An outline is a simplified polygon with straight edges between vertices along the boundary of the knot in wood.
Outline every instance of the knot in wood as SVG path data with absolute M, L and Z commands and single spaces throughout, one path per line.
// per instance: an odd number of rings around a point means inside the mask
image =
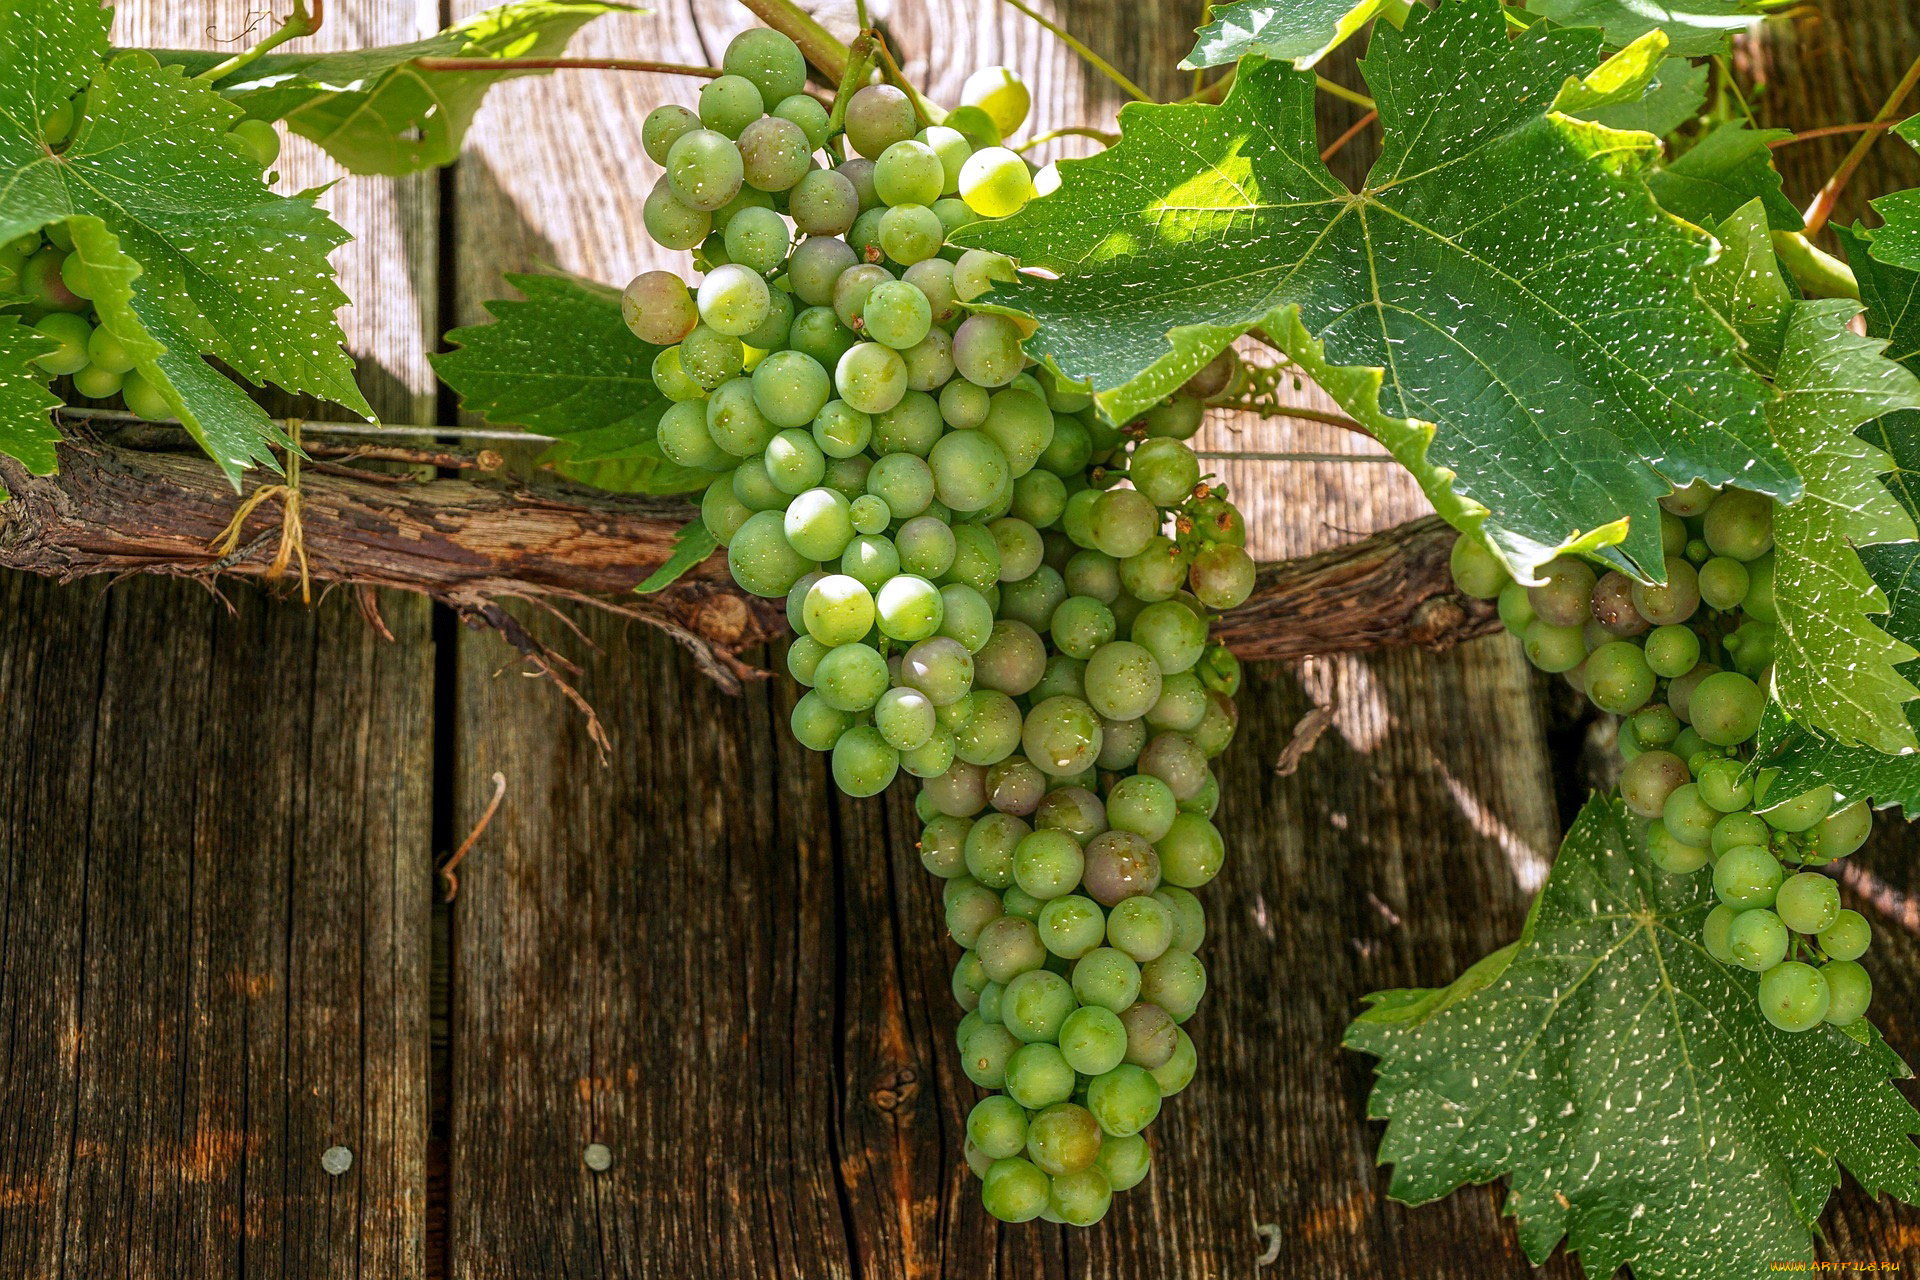
M 875 1107 L 884 1112 L 892 1112 L 902 1109 L 914 1100 L 919 1092 L 918 1075 L 912 1067 L 900 1067 L 885 1073 L 870 1091 L 869 1098 Z
M 1450 594 L 1432 596 L 1421 602 L 1415 609 L 1409 620 L 1408 637 L 1416 644 L 1432 649 L 1444 648 L 1454 641 L 1467 619 L 1466 611 L 1458 598 Z

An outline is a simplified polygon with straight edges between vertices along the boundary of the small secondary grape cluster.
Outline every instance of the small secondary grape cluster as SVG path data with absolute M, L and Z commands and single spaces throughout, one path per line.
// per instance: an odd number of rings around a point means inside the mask
M 108 401 L 118 396 L 129 411 L 149 420 L 166 420 L 176 415 L 160 392 L 135 370 L 135 361 L 118 338 L 101 325 L 92 305 L 96 286 L 64 223 L 53 223 L 43 232 L 33 232 L 0 245 L 0 314 L 18 313 L 56 346 L 33 361 L 49 375 L 71 377 L 74 392 L 93 401 Z M 245 118 L 234 125 L 227 135 L 236 151 L 257 161 L 263 173 L 279 158 L 280 140 L 271 122 Z M 42 139 L 56 154 L 68 145 L 84 106 L 78 98 L 66 101 L 42 123 Z
M 1647 822 L 1646 845 L 1655 864 L 1679 876 L 1709 869 L 1718 903 L 1704 919 L 1702 942 L 1714 959 L 1759 973 L 1759 1008 L 1774 1026 L 1797 1033 L 1827 1023 L 1843 1027 L 1862 1018 L 1871 1000 L 1871 979 L 1858 961 L 1871 943 L 1871 927 L 1859 913 L 1842 908 L 1836 882 L 1818 869 L 1859 849 L 1871 832 L 1872 814 L 1864 798 L 1836 808 L 1836 793 L 1824 785 L 1790 797 L 1771 794 L 1778 771 L 1752 766 L 1752 744 L 1767 703 L 1777 634 L 1771 499 L 1735 488 L 1717 492 L 1699 481 L 1661 500 L 1666 584 L 1639 584 L 1617 570 L 1599 573 L 1584 560 L 1564 556 L 1546 566 L 1536 587 L 1513 582 L 1482 541 L 1464 535 L 1453 545 L 1452 574 L 1463 592 L 1485 599 L 1498 598 L 1500 616 L 1535 666 L 1564 676 L 1600 709 L 1623 717 L 1616 740 L 1625 762 L 1618 786 L 1627 809 Z
M 694 291 L 668 271 L 641 274 L 623 294 L 629 327 L 661 350 L 652 373 L 669 400 L 656 440 L 673 462 L 710 474 L 701 515 L 746 591 L 788 601 L 790 671 L 807 689 L 791 715 L 798 740 L 830 755 L 836 784 L 855 797 L 880 793 L 901 771 L 920 779 L 921 862 L 944 882 L 946 928 L 964 952 L 953 975 L 965 1074 L 992 1091 L 969 1115 L 965 1156 L 995 1217 L 1091 1225 L 1149 1171 L 1145 1128 L 1195 1073 L 1195 1047 L 1183 1028 L 1205 991 L 1203 910 L 1192 892 L 1220 871 L 1226 846 L 1212 819 L 1220 793 L 1209 763 L 1234 736 L 1239 664 L 1209 638 L 1210 614 L 1245 600 L 1256 577 L 1240 516 L 1188 446 L 1208 398 L 1227 394 L 1241 369 L 1228 353 L 1134 424 L 1104 421 L 1088 391 L 1024 356 L 1022 318 L 972 304 L 1015 268 L 1005 256 L 948 245 L 955 227 L 1016 212 L 1050 180 L 1001 143 L 1028 115 L 1029 91 L 1001 67 L 970 77 L 960 106 L 940 116 L 890 84 L 861 86 L 831 113 L 804 91 L 805 62 L 786 36 L 752 29 L 733 41 L 695 110 L 664 105 L 645 120 L 643 145 L 665 172 L 644 203 L 645 226 L 662 246 L 693 250 L 703 277 Z

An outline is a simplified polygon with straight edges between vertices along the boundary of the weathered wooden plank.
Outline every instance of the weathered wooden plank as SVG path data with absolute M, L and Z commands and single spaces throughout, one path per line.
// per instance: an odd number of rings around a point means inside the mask
M 186 583 L 62 588 L 21 576 L 0 583 L 0 702 L 15 743 L 0 791 L 5 909 L 0 998 L 8 1038 L 0 1098 L 0 1272 L 10 1275 L 416 1277 L 423 1274 L 426 948 L 431 766 L 431 647 L 424 604 L 401 596 L 384 602 L 397 644 L 378 639 L 343 596 L 310 613 L 244 589 L 228 605 Z M 434 185 L 350 181 L 322 198 L 359 241 L 336 256 L 344 285 L 364 303 L 345 322 L 355 348 L 382 354 L 361 366 L 363 385 L 382 412 L 408 419 L 432 406 L 421 312 L 394 282 L 411 278 L 432 305 Z M 228 45 L 262 19 L 255 6 L 121 4 L 114 36 L 123 44 Z M 341 48 L 417 37 L 438 25 L 430 8 L 411 13 L 360 8 L 334 14 L 317 46 Z M 290 190 L 340 176 L 314 149 L 293 141 L 279 167 Z M 338 1144 L 353 1151 L 353 1169 L 338 1178 L 321 1169 L 321 1153 Z

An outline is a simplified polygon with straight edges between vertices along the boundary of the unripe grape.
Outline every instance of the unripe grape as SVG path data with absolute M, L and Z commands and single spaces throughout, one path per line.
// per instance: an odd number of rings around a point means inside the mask
M 1703 530 L 1706 542 L 1715 554 L 1741 561 L 1754 561 L 1773 546 L 1773 501 L 1762 495 L 1739 489 L 1728 489 L 1716 496 L 1704 515 Z
M 1561 557 L 1544 566 L 1540 572 L 1543 582 L 1528 589 L 1529 601 L 1537 617 L 1550 625 L 1561 627 L 1576 627 L 1585 623 L 1591 615 L 1590 602 L 1596 583 L 1595 571 L 1583 561 L 1569 557 Z
M 1805 1031 L 1817 1025 L 1826 1017 L 1830 1004 L 1830 993 L 1821 971 L 1798 961 L 1788 961 L 1770 968 L 1761 978 L 1758 995 L 1761 1009 L 1769 1021 L 1783 1031 Z
M 1641 583 L 1632 584 L 1631 595 L 1634 606 L 1639 614 L 1657 626 L 1683 623 L 1693 616 L 1700 604 L 1697 570 L 1684 559 L 1670 557 L 1665 560 L 1666 584 L 1657 586 Z
M 1739 912 L 1727 926 L 1726 948 L 1734 963 L 1753 972 L 1764 972 L 1780 962 L 1786 954 L 1790 941 L 1789 931 L 1774 913 L 1763 908 Z
M 874 161 L 895 143 L 911 139 L 916 129 L 916 120 L 911 102 L 900 89 L 885 84 L 866 86 L 856 91 L 848 101 L 845 113 L 845 128 L 848 141 L 859 155 Z

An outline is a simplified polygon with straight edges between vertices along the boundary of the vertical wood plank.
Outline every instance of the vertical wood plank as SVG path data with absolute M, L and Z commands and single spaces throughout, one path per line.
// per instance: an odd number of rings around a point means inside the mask
M 418 1277 L 424 1274 L 425 982 L 430 866 L 432 649 L 425 603 L 406 596 L 382 600 L 395 642 L 379 639 L 343 595 L 310 612 L 242 586 L 227 603 L 188 583 L 56 586 L 13 576 L 0 583 L 0 712 L 23 749 L 9 754 L 0 786 L 0 875 L 5 875 L 0 1000 L 8 1037 L 0 1090 L 0 1272 L 9 1275 Z M 360 304 L 342 317 L 367 395 L 382 413 L 406 421 L 431 412 L 433 383 L 423 357 L 433 320 L 435 184 L 349 179 L 321 199 L 358 241 L 334 255 L 343 286 Z M 237 0 L 173 6 L 142 1 L 118 5 L 114 38 L 122 45 L 232 47 L 265 17 Z M 412 39 L 439 27 L 434 4 L 336 6 L 314 48 L 347 48 Z M 300 190 L 343 176 L 314 147 L 292 138 L 279 165 L 282 190 Z M 352 1170 L 336 1178 L 321 1169 L 321 1152 L 338 1144 L 353 1152 Z

